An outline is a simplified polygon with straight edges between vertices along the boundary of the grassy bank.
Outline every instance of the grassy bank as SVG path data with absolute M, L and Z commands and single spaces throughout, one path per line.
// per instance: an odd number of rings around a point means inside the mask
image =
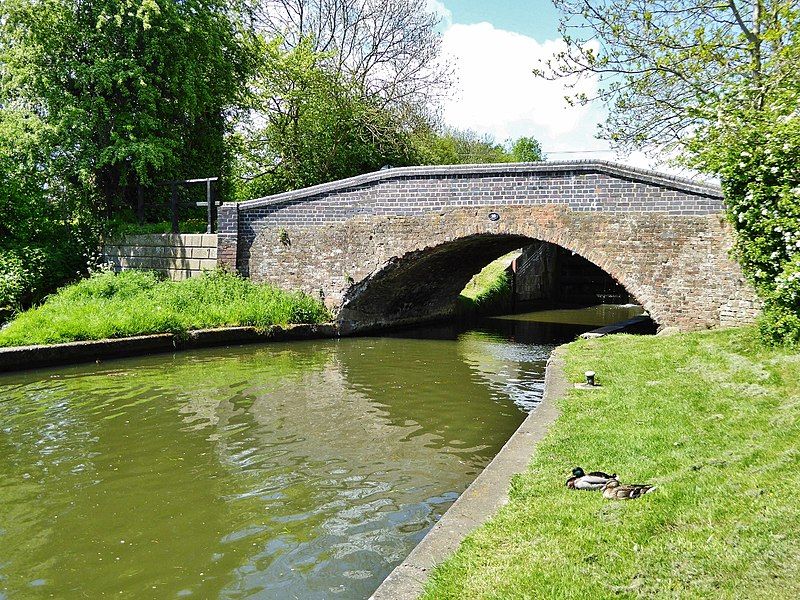
M 477 311 L 484 314 L 498 310 L 506 310 L 510 309 L 511 280 L 507 270 L 512 260 L 521 253 L 516 250 L 493 261 L 486 266 L 469 281 L 461 293 L 459 300 L 463 310 Z
M 800 355 L 758 347 L 751 330 L 730 330 L 666 337 L 617 336 L 572 343 L 566 351 L 567 378 L 578 382 L 586 369 L 595 370 L 603 388 L 591 391 L 571 390 L 561 404 L 562 413 L 539 448 L 527 472 L 515 477 L 510 502 L 494 519 L 467 538 L 457 553 L 435 571 L 424 598 L 545 598 L 721 597 L 795 598 L 800 590 Z M 660 489 L 639 500 L 613 503 L 596 493 L 568 491 L 563 483 L 574 465 L 618 472 L 624 481 L 657 483 Z
M 279 324 L 324 322 L 331 317 L 320 302 L 304 294 L 285 292 L 269 286 L 256 284 L 233 275 L 216 272 L 179 282 L 161 280 L 155 273 L 136 271 L 127 271 L 119 274 L 107 273 L 98 274 L 62 289 L 47 299 L 41 306 L 22 313 L 0 332 L 0 346 L 56 343 L 80 340 L 115 338 L 162 332 L 181 333 L 194 329 L 245 325 L 264 327 Z

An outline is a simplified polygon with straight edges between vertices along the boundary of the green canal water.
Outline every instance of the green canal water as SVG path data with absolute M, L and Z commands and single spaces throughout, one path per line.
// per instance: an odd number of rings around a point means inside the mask
M 538 320 L 533 314 L 483 321 L 474 326 L 429 328 L 384 336 L 249 346 L 153 356 L 0 376 L 0 598 L 366 598 L 416 544 L 493 457 L 541 397 L 545 361 L 552 347 L 591 327 L 566 311 L 560 324 L 552 313 Z

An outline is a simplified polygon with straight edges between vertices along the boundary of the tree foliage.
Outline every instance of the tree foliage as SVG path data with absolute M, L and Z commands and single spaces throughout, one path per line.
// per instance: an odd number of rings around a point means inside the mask
M 538 72 L 548 77 L 599 78 L 600 88 L 597 95 L 609 107 L 609 117 L 599 134 L 623 149 L 642 148 L 656 149 L 681 148 L 696 128 L 716 118 L 719 102 L 731 85 L 747 82 L 753 83 L 754 93 L 747 99 L 757 108 L 772 85 L 779 84 L 780 66 L 772 59 L 793 43 L 788 33 L 796 25 L 798 0 L 633 0 L 553 0 L 564 16 L 559 26 L 567 47 Z M 579 96 L 575 100 L 586 102 L 594 98 Z
M 323 68 L 356 86 L 362 97 L 370 100 L 376 107 L 406 114 L 412 121 L 415 113 L 424 113 L 435 105 L 449 86 L 451 73 L 441 54 L 441 41 L 438 31 L 439 17 L 430 10 L 428 0 L 249 0 L 254 26 L 269 39 L 283 39 L 282 48 L 290 50 L 310 42 L 314 51 L 320 54 Z
M 156 1 L 152 0 L 3 0 L 0 24 L 0 68 L 2 72 L 2 102 L 5 107 L 23 107 L 46 122 L 45 137 L 49 157 L 70 182 L 98 195 L 109 210 L 121 198 L 131 196 L 134 185 L 161 177 L 176 178 L 185 175 L 219 175 L 228 159 L 223 139 L 226 128 L 225 112 L 236 105 L 248 67 L 246 45 L 226 3 L 215 0 Z
M 511 157 L 513 162 L 531 162 L 542 161 L 545 157 L 542 151 L 541 144 L 533 137 L 519 137 L 511 146 L 510 151 Z
M 441 165 L 452 164 L 470 164 L 528 162 L 544 160 L 540 143 L 533 137 L 523 137 L 498 145 L 490 135 L 479 135 L 472 131 L 466 131 L 445 127 L 438 129 L 428 126 L 419 128 L 413 136 L 416 158 L 419 164 Z
M 97 246 L 102 216 L 107 217 L 122 206 L 134 203 L 136 185 L 162 178 L 223 174 L 230 159 L 224 137 L 228 124 L 227 113 L 236 106 L 251 63 L 247 37 L 234 19 L 230 4 L 214 0 L 0 0 L 0 210 L 4 211 L 0 231 L 0 309 L 16 309 L 36 301 L 62 283 L 84 273 Z
M 376 170 L 387 164 L 396 166 L 410 164 L 412 155 L 408 139 L 393 111 L 379 106 L 371 99 L 363 95 L 350 79 L 325 67 L 329 55 L 316 52 L 309 38 L 291 50 L 285 50 L 281 39 L 263 44 L 264 59 L 260 61 L 261 67 L 252 86 L 251 112 L 248 119 L 242 123 L 237 137 L 240 159 L 237 170 L 244 183 L 236 193 L 242 198 L 250 198 L 308 186 Z
M 511 162 L 512 158 L 509 153 L 502 145 L 498 144 L 488 135 L 481 136 L 472 131 L 463 131 L 447 127 L 437 130 L 432 127 L 422 127 L 414 133 L 414 143 L 419 164 L 434 165 L 493 163 Z
M 0 323 L 14 312 L 31 303 L 39 300 L 57 285 L 83 272 L 92 246 L 92 219 L 84 213 L 80 195 L 65 193 L 60 178 L 53 176 L 46 146 L 41 142 L 48 129 L 37 115 L 23 109 L 3 108 L 0 112 L 0 241 Z
M 565 13 L 562 28 L 568 48 L 541 72 L 550 76 L 600 76 L 600 97 L 608 103 L 610 115 L 600 134 L 620 146 L 679 150 L 684 163 L 721 177 L 730 221 L 737 232 L 735 253 L 765 303 L 762 330 L 770 340 L 800 344 L 800 108 L 800 78 L 796 69 L 800 61 L 800 3 L 796 0 L 666 0 L 656 3 L 639 0 L 555 0 Z
M 795 67 L 800 61 L 800 40 L 796 37 L 799 29 L 792 34 L 795 41 L 770 59 L 770 67 L 781 79 L 762 89 L 753 89 L 752 83 L 744 83 L 733 87 L 722 99 L 718 118 L 699 129 L 689 144 L 692 163 L 705 171 L 719 174 L 722 178 L 729 215 L 737 233 L 735 250 L 738 258 L 764 300 L 765 308 L 761 325 L 764 336 L 773 341 L 800 345 L 800 76 Z M 752 102 L 754 94 L 758 94 L 758 104 Z
M 316 184 L 379 169 L 386 165 L 399 166 L 427 161 L 415 144 L 420 130 L 433 131 L 428 122 L 440 95 L 448 85 L 449 72 L 440 59 L 440 40 L 437 29 L 438 19 L 423 0 L 249 0 L 249 14 L 261 48 L 259 67 L 249 87 L 252 92 L 248 115 L 240 121 L 236 138 L 239 153 L 237 197 L 248 198 Z

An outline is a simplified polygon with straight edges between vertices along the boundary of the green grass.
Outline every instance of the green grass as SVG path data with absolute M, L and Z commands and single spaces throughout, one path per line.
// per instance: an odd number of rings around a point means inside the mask
M 571 390 L 560 404 L 561 414 L 537 450 L 528 471 L 514 477 L 510 503 L 463 542 L 457 553 L 433 572 L 424 599 L 602 598 L 667 597 L 690 598 L 796 598 L 800 593 L 800 354 L 760 347 L 751 328 L 661 337 L 615 336 L 570 344 L 566 351 L 567 374 L 570 381 L 580 381 L 585 370 L 595 370 L 602 389 L 590 391 Z M 636 501 L 610 503 L 598 493 L 568 491 L 563 484 L 571 468 L 577 465 L 619 473 L 623 481 L 656 483 L 660 489 Z
M 318 323 L 330 320 L 330 314 L 319 301 L 304 294 L 287 292 L 265 285 L 259 285 L 231 274 L 212 272 L 180 282 L 161 280 L 154 272 L 126 271 L 116 275 L 108 272 L 96 275 L 64 288 L 48 298 L 40 307 L 21 313 L 0 331 L 0 347 L 122 337 L 162 332 L 181 333 L 194 329 L 246 325 L 262 328 L 293 323 Z
M 490 263 L 485 267 L 469 281 L 460 295 L 462 303 L 480 310 L 490 310 L 509 301 L 511 290 L 511 281 L 506 269 L 513 259 L 520 255 L 520 251 L 516 250 L 501 257 Z

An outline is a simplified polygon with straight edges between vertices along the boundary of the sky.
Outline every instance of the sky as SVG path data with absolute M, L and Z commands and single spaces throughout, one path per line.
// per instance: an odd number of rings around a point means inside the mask
M 491 135 L 499 143 L 522 136 L 532 136 L 539 140 L 549 160 L 588 159 L 620 160 L 635 166 L 653 166 L 653 161 L 638 153 L 628 156 L 618 156 L 610 151 L 607 143 L 595 138 L 598 123 L 603 121 L 606 113 L 601 105 L 569 106 L 563 97 L 570 93 L 562 82 L 551 82 L 534 77 L 532 69 L 563 46 L 557 29 L 559 14 L 549 0 L 428 0 L 430 8 L 441 16 L 443 51 L 454 67 L 456 80 L 452 94 L 443 104 L 443 119 L 449 126 Z M 585 83 L 584 91 L 591 93 L 597 86 L 595 79 Z

